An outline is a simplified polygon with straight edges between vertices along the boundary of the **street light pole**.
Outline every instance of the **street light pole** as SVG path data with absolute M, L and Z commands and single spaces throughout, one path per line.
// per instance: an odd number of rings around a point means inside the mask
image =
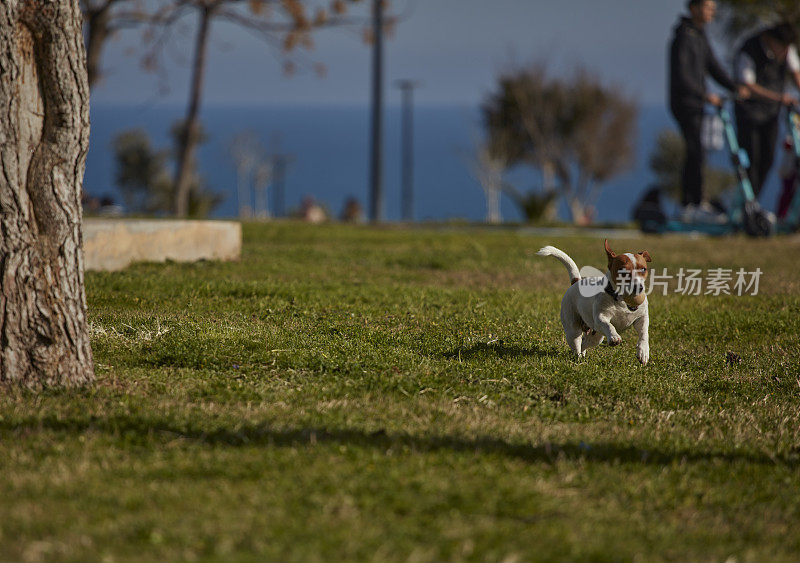
M 383 218 L 382 151 L 383 76 L 382 60 L 383 40 L 383 0 L 373 0 L 373 37 L 372 66 L 372 105 L 371 128 L 370 193 L 370 220 L 375 223 L 381 222 Z
M 402 112 L 401 141 L 402 151 L 401 160 L 402 164 L 401 171 L 401 200 L 402 220 L 408 222 L 413 221 L 413 100 L 413 89 L 418 86 L 418 82 L 406 79 L 396 81 L 396 85 L 402 92 Z

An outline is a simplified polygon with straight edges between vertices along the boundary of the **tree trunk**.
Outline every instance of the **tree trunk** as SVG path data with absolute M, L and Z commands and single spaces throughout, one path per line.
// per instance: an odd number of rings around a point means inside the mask
M 490 224 L 498 224 L 502 222 L 500 203 L 500 198 L 501 190 L 498 184 L 492 185 L 494 186 L 484 188 L 485 197 L 487 206 L 486 222 Z
M 81 28 L 81 15 L 77 0 L 4 0 L 0 6 L 0 134 L 0 312 L 0 380 L 33 387 L 86 385 L 94 380 L 93 363 L 87 324 L 83 271 L 81 189 L 89 137 L 89 93 Z
M 544 161 L 541 166 L 543 194 L 556 194 L 558 191 L 555 180 L 555 167 L 551 161 Z M 544 222 L 555 222 L 557 219 L 557 206 L 555 200 L 554 200 L 548 204 L 541 218 Z
M 180 142 L 175 183 L 175 214 L 179 217 L 184 217 L 188 214 L 192 183 L 194 179 L 195 167 L 194 157 L 200 134 L 199 111 L 205 66 L 209 26 L 212 15 L 212 9 L 207 7 L 201 10 L 195 48 L 195 54 L 189 104 Z
M 587 213 L 587 208 L 581 200 L 573 195 L 568 197 L 567 200 L 572 222 L 577 225 L 586 225 L 590 219 Z

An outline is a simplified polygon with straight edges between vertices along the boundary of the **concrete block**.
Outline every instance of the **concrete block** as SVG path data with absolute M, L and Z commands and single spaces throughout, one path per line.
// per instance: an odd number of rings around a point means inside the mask
M 122 219 L 98 219 L 90 218 L 83 221 L 84 254 L 85 270 L 120 270 L 135 262 L 162 262 L 168 260 L 179 262 L 191 262 L 203 259 L 212 260 L 237 260 L 241 257 L 242 236 L 240 223 L 230 221 L 154 220 Z

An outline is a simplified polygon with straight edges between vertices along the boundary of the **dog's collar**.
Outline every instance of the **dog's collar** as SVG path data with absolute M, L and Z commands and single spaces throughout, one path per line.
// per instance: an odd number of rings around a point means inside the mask
M 609 295 L 616 301 L 620 301 L 620 297 L 618 293 L 613 287 L 609 280 L 608 279 L 603 290 Z
M 620 301 L 622 299 L 617 291 L 613 287 L 610 281 L 607 278 L 607 282 L 605 285 L 604 291 L 616 301 Z M 638 306 L 636 307 L 632 307 L 626 303 L 625 304 L 629 311 L 633 312 L 638 310 Z

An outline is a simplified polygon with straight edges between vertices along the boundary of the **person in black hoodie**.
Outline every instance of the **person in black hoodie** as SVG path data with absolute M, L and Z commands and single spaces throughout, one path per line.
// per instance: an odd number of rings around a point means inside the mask
M 722 87 L 743 97 L 747 97 L 750 91 L 744 86 L 738 87 L 714 55 L 705 32 L 705 26 L 713 21 L 716 11 L 716 2 L 712 0 L 688 0 L 687 5 L 690 15 L 681 17 L 675 29 L 670 48 L 669 83 L 669 97 L 670 109 L 680 128 L 686 144 L 686 157 L 684 163 L 682 179 L 682 203 L 684 207 L 683 217 L 684 221 L 721 221 L 725 219 L 703 199 L 703 171 L 705 156 L 701 138 L 704 109 L 706 103 L 718 106 L 722 104 L 721 98 L 716 94 L 707 90 L 706 79 L 708 75 Z
M 790 24 L 784 23 L 760 31 L 743 42 L 735 58 L 736 79 L 739 83 L 747 86 L 753 95 L 750 99 L 737 101 L 735 108 L 738 141 L 741 147 L 746 150 L 750 158 L 749 175 L 756 198 L 761 191 L 768 173 L 773 164 L 779 126 L 780 107 L 797 104 L 797 99 L 784 92 L 786 81 L 791 76 L 795 85 L 800 89 L 800 58 L 794 44 L 797 38 L 794 28 Z

